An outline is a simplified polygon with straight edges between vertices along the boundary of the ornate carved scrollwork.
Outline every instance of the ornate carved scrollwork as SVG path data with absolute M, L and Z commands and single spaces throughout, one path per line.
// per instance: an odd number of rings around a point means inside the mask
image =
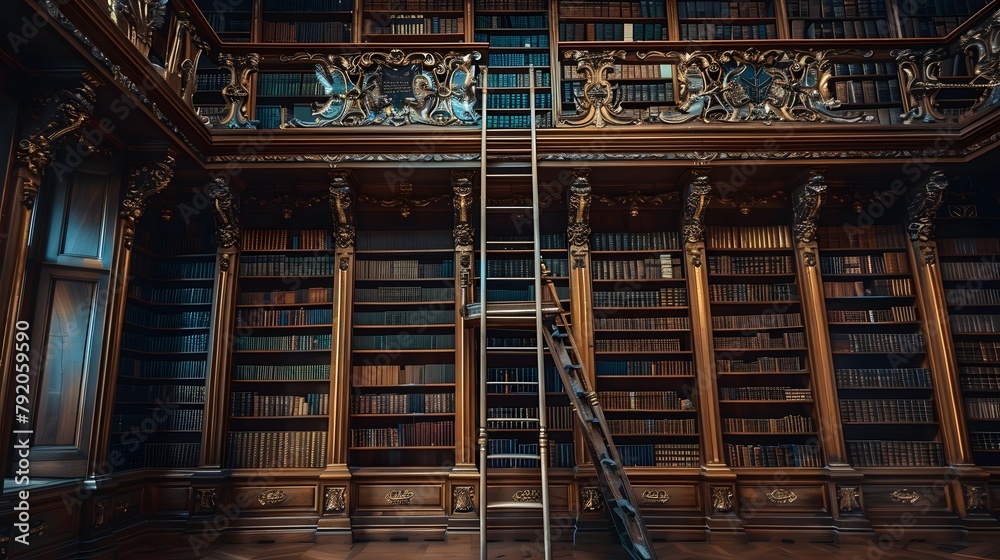
M 123 244 L 128 249 L 132 249 L 137 221 L 145 211 L 149 198 L 165 190 L 174 174 L 175 157 L 169 153 L 162 161 L 151 161 L 140 164 L 131 171 L 128 183 L 128 189 L 122 203 L 122 209 L 118 215 L 125 221 L 123 237 Z
M 969 56 L 972 62 L 971 79 L 967 87 L 983 91 L 981 95 L 967 111 L 971 114 L 978 113 L 993 107 L 1000 103 L 1000 10 L 996 10 L 985 22 L 961 35 L 959 45 L 963 53 Z
M 239 207 L 233 196 L 228 184 L 224 178 L 218 176 L 208 187 L 208 197 L 212 202 L 215 215 L 216 231 L 220 249 L 233 249 L 238 246 L 240 239 Z M 220 261 L 220 269 L 225 272 L 230 269 L 232 261 L 231 251 L 225 251 Z
M 250 76 L 258 71 L 260 57 L 256 52 L 243 55 L 236 55 L 221 53 L 216 57 L 219 66 L 228 70 L 230 74 L 230 82 L 222 89 L 222 94 L 227 103 L 227 113 L 215 127 L 220 128 L 257 129 L 259 122 L 250 119 L 247 103 L 250 95 Z
M 453 486 L 453 497 L 454 511 L 457 513 L 464 513 L 473 512 L 475 509 L 473 494 L 474 487 L 470 486 Z
M 899 503 L 914 504 L 922 497 L 918 492 L 903 488 L 901 489 L 896 489 L 890 493 L 890 499 L 895 502 Z
M 625 50 L 607 51 L 585 51 L 571 50 L 564 53 L 564 58 L 576 60 L 577 66 L 577 73 L 583 75 L 585 80 L 581 90 L 573 92 L 578 114 L 567 118 L 560 118 L 561 123 L 575 127 L 593 125 L 599 129 L 607 124 L 618 125 L 638 124 L 639 120 L 625 115 L 621 103 L 621 97 L 617 86 L 610 83 L 610 76 L 614 71 L 615 62 L 625 59 Z
M 412 498 L 415 494 L 413 491 L 406 489 L 400 490 L 390 490 L 385 496 L 385 501 L 392 505 L 409 505 Z
M 572 170 L 574 179 L 570 186 L 570 191 L 568 207 L 567 237 L 569 250 L 573 260 L 572 265 L 574 269 L 581 269 L 586 267 L 586 258 L 589 252 L 589 238 L 591 231 L 590 223 L 591 187 L 589 180 L 590 169 L 584 168 L 577 168 Z
M 528 502 L 541 503 L 541 493 L 539 490 L 529 489 L 516 491 L 512 495 L 512 501 L 523 503 Z
M 178 96 L 187 104 L 193 108 L 193 98 L 196 88 L 195 76 L 199 60 L 202 55 L 208 55 L 211 51 L 211 45 L 199 36 L 193 24 L 187 19 L 178 19 L 175 25 L 175 32 L 176 38 L 167 63 L 166 73 L 168 78 L 176 80 Z
M 870 115 L 849 115 L 834 113 L 841 103 L 830 94 L 828 83 L 832 75 L 832 64 L 828 57 L 833 51 L 791 51 L 751 48 L 743 50 L 676 52 L 651 51 L 636 53 L 639 59 L 663 57 L 679 60 L 676 78 L 680 87 L 677 112 L 661 114 L 650 118 L 650 122 L 677 124 L 699 119 L 705 122 L 737 122 L 762 121 L 767 125 L 774 121 L 844 123 L 871 122 L 875 118 Z
M 647 490 L 642 493 L 642 504 L 665 504 L 671 499 L 671 495 L 665 490 L 660 490 L 656 491 L 652 490 Z
M 794 207 L 795 219 L 793 231 L 796 242 L 803 247 L 802 253 L 805 266 L 812 268 L 817 265 L 815 245 L 819 213 L 825 198 L 825 194 L 827 187 L 824 176 L 821 171 L 811 170 L 805 184 L 794 192 Z
M 218 489 L 214 488 L 194 488 L 194 513 L 209 513 L 214 512 L 217 506 Z
M 346 501 L 345 497 L 346 491 L 346 487 L 329 487 L 325 489 L 324 510 L 327 513 L 343 512 L 346 508 Z
M 937 109 L 937 96 L 943 86 L 939 79 L 940 63 L 948 57 L 947 50 L 940 48 L 924 50 L 904 49 L 895 50 L 890 53 L 896 60 L 898 66 L 903 75 L 903 93 L 906 104 L 910 109 L 902 115 L 903 124 L 910 124 L 915 120 L 923 122 L 932 122 L 945 118 Z
M 859 501 L 860 493 L 858 487 L 837 487 L 837 493 L 838 507 L 841 513 L 845 513 L 860 510 L 860 505 Z
M 908 210 L 909 219 L 907 227 L 911 240 L 916 243 L 925 263 L 932 264 L 936 261 L 935 253 L 933 244 L 935 224 L 934 220 L 939 210 L 949 183 L 942 170 L 934 170 L 926 183 L 912 193 Z
M 703 262 L 703 246 L 705 238 L 704 215 L 711 197 L 709 193 L 711 189 L 706 172 L 697 172 L 693 180 L 689 185 L 685 196 L 682 232 L 687 254 L 691 257 L 692 264 L 696 267 L 701 267 Z
M 111 7 L 117 19 L 119 26 L 130 40 L 144 57 L 148 56 L 152 43 L 153 34 L 165 21 L 167 0 L 112 0 Z
M 258 504 L 262 506 L 270 506 L 279 504 L 283 502 L 287 499 L 287 494 L 279 489 L 265 489 L 258 493 L 257 498 Z
M 610 206 L 622 205 L 626 207 L 631 217 L 637 217 L 641 207 L 659 205 L 665 202 L 673 200 L 679 199 L 679 192 L 670 192 L 657 195 L 648 195 L 638 191 L 630 191 L 627 195 L 611 197 L 596 195 L 594 199 Z
M 581 488 L 581 507 L 583 511 L 592 512 L 600 511 L 604 509 L 604 504 L 603 497 L 599 489 L 594 487 L 587 487 L 585 488 Z
M 979 511 L 987 509 L 985 499 L 987 495 L 986 491 L 982 486 L 970 485 L 963 485 L 963 490 L 964 492 L 966 511 Z
M 399 189 L 400 195 L 396 197 L 388 199 L 379 199 L 366 195 L 358 195 L 358 201 L 364 202 L 388 208 L 399 207 L 402 218 L 410 217 L 412 207 L 425 207 L 431 204 L 449 199 L 449 195 L 443 195 L 422 199 L 412 198 L 413 190 L 412 184 L 406 183 L 399 183 Z
M 352 55 L 340 55 L 302 52 L 279 57 L 282 62 L 305 60 L 316 61 L 316 76 L 328 99 L 312 105 L 312 113 L 316 118 L 312 123 L 293 118 L 281 127 L 310 127 L 421 124 L 439 126 L 455 125 L 478 126 L 482 119 L 475 110 L 477 73 L 475 62 L 482 57 L 478 50 L 464 53 L 449 52 L 445 54 L 426 52 L 405 53 L 397 48 L 387 52 L 369 52 Z
M 39 100 L 39 112 L 50 110 L 53 111 L 36 132 L 19 141 L 16 152 L 18 160 L 30 173 L 33 177 L 24 181 L 21 203 L 27 208 L 31 209 L 36 199 L 42 176 L 53 160 L 56 151 L 61 143 L 67 138 L 77 134 L 92 115 L 96 98 L 95 88 L 100 84 L 89 72 L 83 72 L 83 81 L 74 92 L 63 90 L 53 96 Z
M 329 188 L 330 196 L 330 208 L 334 224 L 334 241 L 337 248 L 346 249 L 354 247 L 356 234 L 354 222 L 353 202 L 351 196 L 351 191 L 347 181 L 350 171 L 337 171 L 331 173 L 331 183 Z
M 453 191 L 452 198 L 454 214 L 454 223 L 453 234 L 456 250 L 472 250 L 473 238 L 473 230 L 470 222 L 472 213 L 473 195 L 472 178 L 474 171 L 453 171 Z
M 795 502 L 798 497 L 794 491 L 781 488 L 777 488 L 765 494 L 765 495 L 770 502 L 778 504 L 789 504 Z
M 734 496 L 732 489 L 728 486 L 720 486 L 716 487 L 711 487 L 712 495 L 712 503 L 713 511 L 723 513 L 732 511 L 733 507 L 732 500 Z

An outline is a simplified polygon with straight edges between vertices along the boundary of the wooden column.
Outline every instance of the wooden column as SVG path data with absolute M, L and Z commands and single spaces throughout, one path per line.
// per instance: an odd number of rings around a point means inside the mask
M 91 116 L 95 101 L 95 88 L 99 83 L 88 73 L 84 71 L 81 86 L 74 91 L 60 91 L 55 96 L 40 97 L 35 111 L 39 116 L 39 124 L 33 132 L 19 141 L 16 152 L 17 164 L 14 171 L 14 184 L 10 191 L 18 202 L 11 201 L 12 211 L 4 251 L 4 268 L 0 278 L 0 293 L 8 294 L 2 301 L 4 316 L 0 350 L 0 408 L 9 412 L 0 415 L 0 433 L 4 444 L 0 446 L 0 465 L 8 465 L 9 440 L 13 430 L 32 429 L 31 425 L 13 424 L 13 389 L 16 379 L 16 345 L 17 323 L 22 318 L 25 290 L 25 274 L 27 266 L 27 249 L 34 207 L 45 171 L 52 164 L 57 150 L 67 138 L 75 138 Z M 32 352 L 42 352 L 43 333 L 30 330 Z M 32 371 L 28 373 L 35 381 L 40 372 Z
M 348 469 L 349 401 L 352 371 L 350 357 L 353 292 L 353 269 L 356 232 L 354 222 L 352 193 L 348 181 L 350 170 L 339 170 L 330 173 L 329 202 L 334 226 L 333 237 L 335 256 L 333 284 L 333 308 L 330 380 L 330 402 L 328 430 L 328 450 L 325 470 L 320 479 L 323 502 L 322 516 L 318 523 L 317 542 L 350 542 L 351 536 L 349 494 L 351 476 Z
M 593 311 L 592 288 L 590 279 L 591 267 L 589 246 L 591 229 L 590 224 L 591 186 L 588 178 L 591 170 L 586 168 L 572 169 L 574 179 L 570 186 L 570 193 L 568 202 L 567 243 L 570 271 L 569 282 L 571 298 L 570 305 L 574 343 L 584 366 L 585 380 L 591 390 L 596 390 L 595 364 L 593 338 Z M 577 427 L 574 431 L 574 450 L 576 465 L 591 465 L 591 458 L 585 444 L 582 431 Z M 588 477 L 597 473 L 590 473 L 588 468 Z
M 475 473 L 477 416 L 474 360 L 469 355 L 474 349 L 474 338 L 464 324 L 464 305 L 473 301 L 474 275 L 473 267 L 474 259 L 473 229 L 471 223 L 473 196 L 472 178 L 475 172 L 467 170 L 453 171 L 452 199 L 454 214 L 453 234 L 456 264 L 454 274 L 456 304 L 455 309 L 455 445 L 455 468 Z
M 934 170 L 926 182 L 911 192 L 908 212 L 909 252 L 917 294 L 917 304 L 923 323 L 928 364 L 931 369 L 935 404 L 946 461 L 952 466 L 949 481 L 953 498 L 953 510 L 964 519 L 983 517 L 983 511 L 970 513 L 970 492 L 977 488 L 984 488 L 988 475 L 974 465 L 968 435 L 958 371 L 934 232 L 935 226 L 934 220 L 949 184 L 942 171 Z M 978 482 L 969 491 L 964 482 Z

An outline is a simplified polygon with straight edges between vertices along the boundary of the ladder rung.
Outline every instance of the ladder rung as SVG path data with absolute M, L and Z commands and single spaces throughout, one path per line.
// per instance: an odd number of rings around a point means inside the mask
M 490 422 L 497 421 L 495 422 L 504 421 L 512 421 L 535 422 L 539 422 L 539 418 L 487 418 L 487 421 Z
M 511 453 L 509 454 L 499 454 L 487 455 L 487 459 L 514 459 L 535 460 L 539 460 L 542 458 L 536 454 L 523 454 Z

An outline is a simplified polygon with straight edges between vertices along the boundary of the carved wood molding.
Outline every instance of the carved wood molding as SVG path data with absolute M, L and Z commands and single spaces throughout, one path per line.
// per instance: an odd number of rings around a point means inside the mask
M 217 57 L 217 64 L 230 72 L 230 82 L 222 89 L 222 95 L 227 104 L 227 113 L 215 127 L 220 128 L 257 129 L 259 122 L 250 118 L 248 104 L 251 85 L 250 77 L 258 71 L 260 56 L 255 53 L 240 55 L 234 55 L 220 52 Z
M 573 127 L 594 126 L 600 129 L 608 124 L 617 125 L 628 125 L 637 124 L 640 120 L 625 115 L 621 103 L 621 97 L 617 86 L 610 83 L 610 76 L 614 71 L 614 65 L 625 58 L 625 50 L 605 51 L 569 50 L 564 53 L 564 58 L 575 60 L 577 73 L 582 75 L 585 80 L 581 90 L 572 92 L 577 108 L 577 115 L 558 119 L 560 123 Z
M 794 192 L 794 223 L 793 232 L 796 243 L 803 247 L 802 254 L 806 266 L 812 268 L 817 265 L 816 250 L 816 234 L 818 227 L 818 217 L 825 198 L 827 187 L 824 175 L 818 170 L 811 170 L 805 183 Z
M 212 201 L 216 225 L 216 230 L 220 248 L 227 249 L 233 249 L 238 248 L 240 237 L 239 205 L 232 193 L 228 183 L 223 177 L 217 177 L 208 186 L 208 197 Z M 228 271 L 228 265 L 222 269 Z
M 144 214 L 149 198 L 165 190 L 173 177 L 175 161 L 173 154 L 168 153 L 162 161 L 150 161 L 139 164 L 133 168 L 129 176 L 127 192 L 122 202 L 122 207 L 119 216 L 125 223 L 122 241 L 126 249 L 131 249 L 133 245 L 137 220 Z
M 324 504 L 324 511 L 327 513 L 333 513 L 345 511 L 346 507 L 346 487 L 329 487 L 325 489 Z
M 336 247 L 340 249 L 354 248 L 356 237 L 356 229 L 354 225 L 354 217 L 353 204 L 350 187 L 347 180 L 350 175 L 349 171 L 343 170 L 329 173 L 331 182 L 329 188 L 330 197 L 329 202 L 334 224 L 334 242 Z

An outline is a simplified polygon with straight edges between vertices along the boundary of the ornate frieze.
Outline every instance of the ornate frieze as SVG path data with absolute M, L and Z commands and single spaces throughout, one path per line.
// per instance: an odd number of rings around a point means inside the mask
M 259 122 L 250 119 L 248 104 L 251 85 L 250 81 L 251 75 L 257 72 L 261 56 L 255 53 L 236 55 L 221 53 L 217 56 L 217 64 L 230 72 L 230 82 L 222 89 L 222 95 L 227 103 L 227 113 L 215 127 L 222 128 L 236 128 L 257 129 Z
M 425 207 L 435 203 L 449 199 L 449 195 L 441 195 L 425 198 L 413 198 L 413 185 L 408 183 L 400 183 L 398 187 L 400 195 L 392 198 L 382 199 L 366 195 L 358 195 L 358 201 L 380 206 L 386 208 L 394 208 L 398 207 L 402 218 L 407 218 L 411 213 L 412 207 Z
M 163 161 L 149 161 L 138 165 L 131 171 L 128 183 L 128 189 L 122 203 L 122 209 L 118 215 L 125 221 L 123 236 L 123 244 L 128 249 L 132 249 L 136 228 L 136 223 L 145 211 L 149 198 L 165 190 L 173 176 L 175 160 L 172 154 L 168 154 Z
M 639 120 L 626 114 L 621 105 L 621 96 L 617 86 L 610 83 L 610 77 L 614 70 L 614 65 L 625 58 L 625 50 L 607 51 L 589 51 L 569 50 L 564 53 L 564 58 L 576 61 L 576 71 L 584 77 L 585 81 L 581 89 L 573 92 L 574 99 L 578 113 L 572 117 L 560 118 L 560 123 L 570 126 L 579 127 L 591 125 L 601 128 L 608 124 L 617 125 L 626 125 L 637 124 Z
M 482 55 L 476 51 L 463 53 L 405 52 L 393 48 L 388 52 L 369 52 L 351 55 L 344 55 L 300 52 L 293 55 L 280 55 L 281 62 L 315 61 L 316 75 L 327 99 L 312 105 L 313 121 L 305 121 L 295 118 L 283 124 L 281 128 L 383 125 L 396 126 L 414 124 L 441 126 L 457 125 L 478 126 L 482 119 L 476 111 L 476 62 Z

